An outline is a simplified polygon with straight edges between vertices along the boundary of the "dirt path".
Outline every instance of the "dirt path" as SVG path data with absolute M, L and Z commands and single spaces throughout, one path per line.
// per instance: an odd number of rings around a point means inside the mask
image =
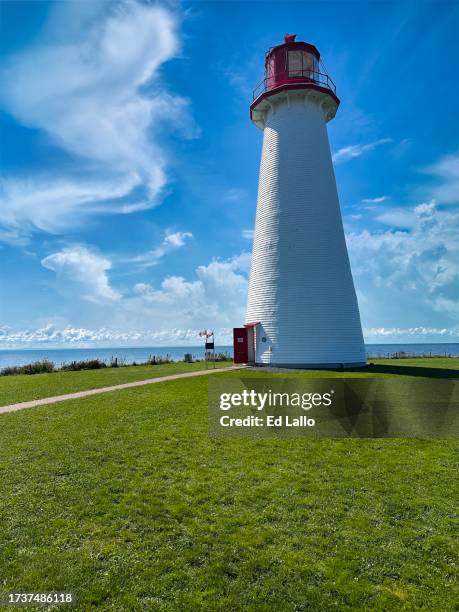
M 75 392 L 62 395 L 27 401 L 0 407 L 0 414 L 11 412 L 43 405 L 61 402 L 66 400 L 82 398 L 88 396 L 141 386 L 168 381 L 225 372 L 241 369 L 246 366 L 230 366 L 232 367 L 205 370 L 193 372 L 169 375 L 150 379 L 136 381 L 92 389 Z

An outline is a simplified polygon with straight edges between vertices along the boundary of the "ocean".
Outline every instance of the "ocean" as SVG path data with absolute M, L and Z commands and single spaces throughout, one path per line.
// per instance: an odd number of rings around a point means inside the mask
M 127 364 L 135 362 L 140 363 L 145 362 L 151 355 L 160 356 L 168 356 L 174 360 L 183 360 L 185 353 L 191 353 L 194 358 L 201 358 L 205 355 L 203 347 L 112 347 L 108 348 L 83 348 L 55 349 L 51 348 L 29 349 L 0 349 L 0 369 L 4 367 L 24 365 L 38 360 L 47 359 L 54 362 L 56 367 L 74 360 L 102 359 L 109 362 L 111 358 L 118 358 L 118 360 Z M 413 355 L 447 355 L 459 357 L 459 343 L 427 343 L 423 344 L 366 344 L 367 356 L 378 357 L 390 356 L 394 354 L 403 352 Z M 216 346 L 216 352 L 224 352 L 232 356 L 233 351 L 232 346 Z

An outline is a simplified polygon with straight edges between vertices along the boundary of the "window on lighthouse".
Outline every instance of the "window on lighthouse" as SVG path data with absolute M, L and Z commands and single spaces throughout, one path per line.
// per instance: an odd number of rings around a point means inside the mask
M 309 78 L 313 78 L 314 66 L 314 57 L 309 53 L 303 52 L 303 70 L 304 76 L 308 77 Z
M 267 83 L 268 88 L 272 87 L 274 85 L 276 76 L 275 71 L 275 63 L 274 58 L 272 55 L 268 60 L 266 69 Z
M 314 58 L 311 54 L 301 50 L 292 50 L 288 52 L 288 73 L 290 77 L 302 77 L 313 78 L 314 66 Z
M 294 77 L 298 77 L 302 76 L 302 51 L 288 51 L 288 70 L 289 76 Z

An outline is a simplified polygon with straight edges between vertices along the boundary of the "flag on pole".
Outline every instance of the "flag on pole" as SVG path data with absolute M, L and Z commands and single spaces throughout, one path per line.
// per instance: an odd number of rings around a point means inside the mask
M 212 336 L 214 335 L 212 331 L 206 330 L 202 330 L 204 331 L 200 331 L 198 335 L 201 337 L 203 336 L 207 338 Z

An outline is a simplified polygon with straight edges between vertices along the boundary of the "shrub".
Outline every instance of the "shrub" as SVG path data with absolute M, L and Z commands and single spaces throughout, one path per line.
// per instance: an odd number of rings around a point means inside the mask
M 445 352 L 446 353 L 432 353 L 432 352 L 420 354 L 420 353 L 400 351 L 401 352 L 390 352 L 379 354 L 367 354 L 367 359 L 407 359 L 440 358 L 457 358 L 457 355 Z
M 234 359 L 233 358 L 230 354 L 222 352 L 218 352 L 213 355 L 211 351 L 206 353 L 207 357 L 207 361 L 211 361 L 215 360 L 217 362 L 227 361 L 231 361 Z
M 103 360 L 97 359 L 88 360 L 74 361 L 67 363 L 62 364 L 60 369 L 63 371 L 72 371 L 87 370 L 107 368 L 107 364 Z
M 47 373 L 55 371 L 55 365 L 51 360 L 44 359 L 44 360 L 32 362 L 23 366 L 11 366 L 3 368 L 0 372 L 0 375 L 6 376 L 11 375 L 22 374 L 33 375 L 31 374 Z
M 148 365 L 158 365 L 162 364 L 173 363 L 174 361 L 171 357 L 170 355 L 162 356 L 160 356 L 150 355 L 147 360 L 146 363 Z
M 1 375 L 4 376 L 14 375 L 21 374 L 21 367 L 15 366 L 10 366 L 3 368 L 0 372 Z

